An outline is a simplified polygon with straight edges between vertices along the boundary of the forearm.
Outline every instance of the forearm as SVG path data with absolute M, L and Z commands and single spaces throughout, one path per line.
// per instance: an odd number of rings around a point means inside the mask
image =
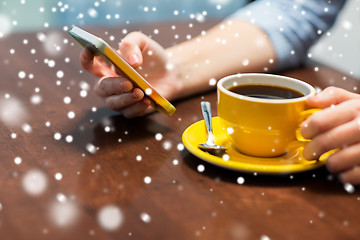
M 177 72 L 177 81 L 181 81 L 181 87 L 177 98 L 185 97 L 199 92 L 208 90 L 215 87 L 215 82 L 224 76 L 237 73 L 270 71 L 274 68 L 276 59 L 275 53 L 271 43 L 264 32 L 253 24 L 240 20 L 231 20 L 219 24 L 208 31 L 205 35 L 199 36 L 176 46 L 166 49 L 166 51 L 173 66 L 173 71 Z

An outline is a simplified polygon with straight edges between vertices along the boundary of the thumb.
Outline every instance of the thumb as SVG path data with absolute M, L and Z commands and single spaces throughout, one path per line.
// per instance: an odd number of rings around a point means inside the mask
M 142 50 L 147 46 L 147 36 L 139 32 L 133 32 L 129 34 L 120 42 L 119 47 L 119 52 L 122 57 L 133 67 L 136 68 L 141 66 L 143 62 Z

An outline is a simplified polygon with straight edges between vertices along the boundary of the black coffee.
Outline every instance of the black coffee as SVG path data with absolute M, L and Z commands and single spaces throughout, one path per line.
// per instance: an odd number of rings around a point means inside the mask
M 260 84 L 256 85 L 254 84 L 250 84 L 248 85 L 244 85 L 236 86 L 229 88 L 230 91 L 243 95 L 251 97 L 269 99 L 290 99 L 302 97 L 304 96 L 304 94 L 296 90 L 284 87 L 279 86 L 265 85 Z

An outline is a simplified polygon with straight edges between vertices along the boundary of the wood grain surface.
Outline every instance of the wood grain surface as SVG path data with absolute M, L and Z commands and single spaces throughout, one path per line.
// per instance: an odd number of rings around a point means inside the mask
M 92 88 L 97 79 L 82 70 L 79 62 L 80 46 L 73 41 L 66 31 L 60 30 L 14 34 L 0 39 L 0 112 L 1 116 L 0 129 L 0 239 L 196 239 L 360 239 L 360 195 L 355 187 L 342 184 L 324 168 L 298 174 L 274 176 L 239 172 L 223 169 L 207 163 L 190 154 L 182 145 L 181 138 L 183 131 L 191 124 L 202 119 L 199 102 L 206 99 L 212 103 L 212 111 L 216 116 L 216 92 L 212 91 L 175 102 L 177 112 L 171 117 L 158 113 L 130 120 L 108 109 L 102 100 L 93 93 Z M 209 23 L 183 23 L 115 27 L 90 30 L 116 46 L 126 31 L 141 30 L 165 46 L 176 44 L 209 28 Z M 335 85 L 354 91 L 358 91 L 359 83 L 356 79 L 325 67 L 313 65 L 283 73 L 305 81 L 319 88 Z M 239 185 L 238 178 L 245 180 Z M 202 165 L 204 171 L 197 170 Z

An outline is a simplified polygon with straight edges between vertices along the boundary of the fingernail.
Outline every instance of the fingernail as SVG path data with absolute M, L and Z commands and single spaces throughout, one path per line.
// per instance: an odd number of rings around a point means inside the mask
M 89 53 L 87 51 L 83 51 L 82 57 L 83 55 L 84 60 L 88 60 L 87 61 L 91 60 Z
M 135 99 L 139 99 L 140 97 L 137 93 L 136 91 L 135 91 L 131 93 L 131 97 Z
M 302 136 L 306 139 L 312 139 L 318 134 L 316 126 L 314 126 L 313 122 L 309 119 L 312 117 L 309 117 L 309 118 L 302 122 L 301 127 L 301 132 Z M 314 116 L 315 112 L 312 116 Z
M 94 88 L 94 89 L 97 95 L 98 94 L 99 96 L 103 96 L 104 94 L 104 92 L 102 88 L 98 83 Z
M 345 173 L 341 173 L 343 174 L 339 174 L 338 177 L 339 181 L 343 182 L 341 183 L 346 183 L 347 182 L 346 175 Z
M 142 101 L 142 104 L 146 106 L 150 106 L 151 102 L 150 101 L 148 98 L 144 98 Z
M 89 60 L 89 59 L 86 53 L 84 51 L 82 54 L 82 58 L 87 61 Z
M 130 65 L 134 65 L 138 63 L 139 61 L 139 59 L 137 55 L 135 54 L 131 55 L 130 55 L 128 59 L 128 61 Z
M 326 167 L 329 172 L 334 172 L 334 168 L 330 157 L 329 157 L 326 163 Z
M 305 159 L 310 160 L 314 160 L 318 158 L 317 153 L 311 149 L 311 146 L 310 148 L 308 143 L 303 150 L 303 152 L 302 153 L 305 158 Z
M 301 135 L 305 138 L 309 136 L 309 128 L 308 123 L 309 122 L 305 121 L 301 124 Z

